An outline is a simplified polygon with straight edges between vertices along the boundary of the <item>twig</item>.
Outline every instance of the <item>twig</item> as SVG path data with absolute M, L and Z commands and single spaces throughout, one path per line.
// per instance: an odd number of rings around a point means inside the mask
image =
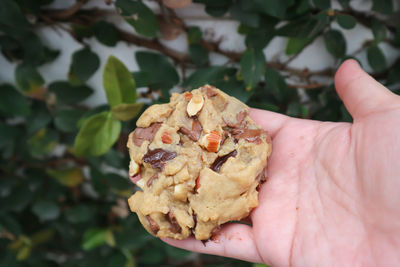
M 61 10 L 57 11 L 53 11 L 50 15 L 51 18 L 59 20 L 63 20 L 67 19 L 72 16 L 80 10 L 82 6 L 88 2 L 90 0 L 78 0 L 75 4 L 66 9 Z

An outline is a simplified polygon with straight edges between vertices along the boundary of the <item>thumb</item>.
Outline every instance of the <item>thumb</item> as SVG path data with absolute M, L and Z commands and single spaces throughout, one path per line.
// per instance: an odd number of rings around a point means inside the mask
M 387 109 L 392 103 L 393 105 L 398 97 L 362 70 L 356 60 L 346 60 L 339 68 L 335 76 L 335 86 L 339 96 L 354 119 L 361 118 L 366 116 L 374 112 L 378 112 L 381 110 Z

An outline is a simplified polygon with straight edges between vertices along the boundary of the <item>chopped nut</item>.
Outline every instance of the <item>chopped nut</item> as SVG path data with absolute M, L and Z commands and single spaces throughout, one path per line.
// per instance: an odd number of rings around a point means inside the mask
M 217 152 L 219 149 L 222 138 L 220 133 L 216 131 L 211 131 L 211 132 L 203 136 L 201 143 L 209 152 Z
M 142 179 L 141 179 L 137 181 L 136 184 L 136 185 L 142 189 L 143 189 L 145 185 L 145 181 Z
M 186 101 L 190 101 L 193 95 L 191 92 L 185 92 L 184 96 Z
M 184 184 L 179 184 L 174 187 L 174 197 L 179 200 L 184 201 L 186 201 L 187 197 L 187 190 Z
M 197 114 L 202 108 L 204 103 L 204 101 L 203 97 L 199 94 L 195 94 L 191 99 L 188 104 L 187 107 L 187 112 L 189 116 L 193 116 Z
M 162 142 L 166 144 L 170 144 L 172 143 L 172 139 L 170 134 L 168 133 L 170 132 L 165 131 L 164 133 L 163 131 L 162 137 L 161 135 Z
M 139 166 L 135 161 L 131 160 L 130 162 L 129 169 L 129 176 L 133 177 L 134 176 L 139 172 L 140 168 Z

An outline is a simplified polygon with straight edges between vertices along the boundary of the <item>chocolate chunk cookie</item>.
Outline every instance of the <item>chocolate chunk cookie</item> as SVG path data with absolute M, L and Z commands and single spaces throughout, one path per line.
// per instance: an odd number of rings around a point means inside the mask
M 252 121 L 248 115 L 248 107 L 236 99 L 211 86 L 207 85 L 198 89 L 181 94 L 173 94 L 170 103 L 161 105 L 154 105 L 148 108 L 137 121 L 137 128 L 129 136 L 128 145 L 131 159 L 129 173 L 131 177 L 140 177 L 136 184 L 142 189 L 129 198 L 130 209 L 137 214 L 141 222 L 148 232 L 156 236 L 183 239 L 193 234 L 198 241 L 208 239 L 221 224 L 246 217 L 258 203 L 258 187 L 266 178 L 265 171 L 267 159 L 271 152 L 271 137 Z

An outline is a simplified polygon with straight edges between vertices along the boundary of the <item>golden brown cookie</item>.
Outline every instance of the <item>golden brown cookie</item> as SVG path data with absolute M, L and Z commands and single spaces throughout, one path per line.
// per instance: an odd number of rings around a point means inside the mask
M 142 189 L 129 198 L 130 209 L 138 214 L 139 219 L 148 232 L 156 236 L 183 239 L 193 234 L 197 240 L 207 240 L 220 225 L 233 220 L 239 220 L 249 215 L 250 211 L 258 204 L 258 186 L 267 178 L 265 174 L 267 159 L 271 152 L 271 137 L 252 121 L 248 115 L 249 108 L 238 100 L 211 86 L 207 85 L 190 92 L 172 95 L 170 103 L 150 106 L 137 121 L 137 128 L 129 136 L 128 144 L 131 160 L 129 173 L 131 177 L 140 177 L 136 184 Z

